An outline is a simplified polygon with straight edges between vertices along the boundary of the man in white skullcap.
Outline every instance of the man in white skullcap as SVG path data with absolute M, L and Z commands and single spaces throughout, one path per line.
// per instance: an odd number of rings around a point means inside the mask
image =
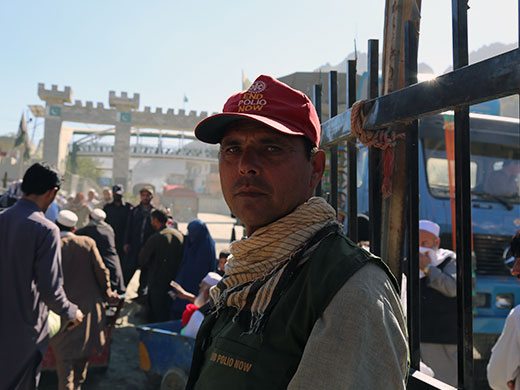
M 120 261 L 115 244 L 115 234 L 113 229 L 109 224 L 105 222 L 106 214 L 102 209 L 96 208 L 92 210 L 91 209 L 89 217 L 90 221 L 88 225 L 78 230 L 75 234 L 90 237 L 96 242 L 97 247 L 105 265 L 109 269 L 110 277 L 111 288 L 121 294 L 125 293 L 126 289 L 125 285 Z
M 105 266 L 93 239 L 86 236 L 79 236 L 74 233 L 78 218 L 71 210 L 64 210 L 59 213 L 56 223 L 61 232 L 61 247 L 64 287 L 66 293 L 79 307 L 85 315 L 84 321 L 77 327 L 64 331 L 67 324 L 62 324 L 62 330 L 52 339 L 50 344 L 55 354 L 58 378 L 58 390 L 79 389 L 86 378 L 89 357 L 94 350 L 100 352 L 105 343 L 104 323 L 105 323 L 103 302 L 117 303 L 118 299 L 117 294 L 110 288 L 109 272 Z
M 453 386 L 457 386 L 457 311 L 456 292 L 456 256 L 453 251 L 439 248 L 440 242 L 440 228 L 438 224 L 428 220 L 419 220 L 419 227 L 421 303 L 421 360 L 434 371 L 434 377 Z
M 185 325 L 181 332 L 182 335 L 189 337 L 195 338 L 199 328 L 209 308 L 209 292 L 210 288 L 216 285 L 222 278 L 217 272 L 209 272 L 203 279 L 200 284 L 199 292 L 197 296 L 186 291 L 179 284 L 174 281 L 170 283 L 176 292 L 169 294 L 174 298 L 185 299 L 193 303 L 187 305 L 182 317 L 182 324 Z

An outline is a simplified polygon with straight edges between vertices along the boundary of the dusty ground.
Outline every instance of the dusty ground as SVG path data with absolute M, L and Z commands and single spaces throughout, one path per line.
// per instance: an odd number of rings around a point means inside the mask
M 139 304 L 131 301 L 136 295 L 139 274 L 137 272 L 129 284 L 124 306 L 113 333 L 111 345 L 111 353 L 109 367 L 107 371 L 103 373 L 89 370 L 86 382 L 82 388 L 84 390 L 148 390 L 159 389 L 157 378 L 149 378 L 144 371 L 139 370 L 139 335 L 136 326 L 145 323 L 143 317 L 139 315 L 142 308 Z M 214 214 L 199 214 L 199 218 L 206 223 L 215 242 L 217 257 L 219 251 L 227 249 L 234 220 L 230 217 Z M 42 373 L 40 390 L 52 390 L 57 389 L 57 380 L 54 373 Z M 186 234 L 187 223 L 181 223 L 178 228 Z M 235 233 L 239 239 L 243 233 L 242 228 L 236 228 Z

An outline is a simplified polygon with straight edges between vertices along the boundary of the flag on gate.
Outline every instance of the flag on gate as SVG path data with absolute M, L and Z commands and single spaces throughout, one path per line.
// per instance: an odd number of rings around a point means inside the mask
M 184 94 L 184 101 L 183 99 L 184 103 L 187 103 L 189 101 L 187 96 L 188 95 Z
M 18 128 L 18 132 L 15 140 L 14 147 L 24 144 L 27 148 L 28 144 L 28 137 L 27 124 L 24 116 L 23 113 Z

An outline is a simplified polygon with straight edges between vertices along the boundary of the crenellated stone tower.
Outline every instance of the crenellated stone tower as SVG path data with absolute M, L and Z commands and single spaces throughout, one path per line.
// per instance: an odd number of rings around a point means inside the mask
M 38 83 L 38 95 L 41 100 L 45 101 L 45 122 L 43 152 L 43 159 L 55 166 L 63 173 L 65 170 L 66 157 L 68 152 L 68 145 L 70 141 L 70 135 L 62 132 L 62 113 L 64 103 L 72 103 L 72 91 L 70 87 L 65 87 L 63 91 L 58 90 L 57 85 L 52 85 L 50 89 L 45 89 L 44 84 Z
M 130 98 L 127 92 L 122 92 L 118 97 L 114 91 L 109 91 L 109 108 L 105 108 L 102 102 L 95 105 L 90 100 L 83 104 L 79 99 L 72 104 L 72 90 L 68 85 L 61 92 L 56 85 L 52 85 L 51 89 L 45 89 L 44 83 L 38 83 L 38 96 L 46 103 L 45 107 L 39 106 L 30 106 L 34 115 L 45 118 L 43 157 L 48 162 L 57 166 L 60 171 L 64 173 L 67 154 L 73 130 L 67 131 L 62 123 L 68 121 L 108 125 L 112 125 L 116 128 L 113 162 L 113 183 L 122 184 L 127 188 L 129 175 L 130 139 L 132 128 L 146 128 L 192 132 L 197 123 L 208 116 L 208 112 L 200 112 L 199 116 L 195 111 L 190 111 L 187 116 L 184 110 L 178 110 L 176 114 L 173 109 L 167 109 L 166 114 L 159 106 L 153 113 L 149 106 L 145 106 L 143 111 L 139 111 L 139 94 L 135 94 Z
M 128 172 L 130 156 L 130 151 L 129 147 L 130 143 L 132 116 L 133 112 L 139 108 L 139 94 L 134 94 L 132 98 L 129 98 L 126 92 L 122 92 L 119 98 L 114 91 L 109 91 L 109 106 L 113 108 L 117 111 L 116 117 L 115 132 L 114 155 L 118 157 L 113 159 L 113 184 L 121 184 L 128 189 Z

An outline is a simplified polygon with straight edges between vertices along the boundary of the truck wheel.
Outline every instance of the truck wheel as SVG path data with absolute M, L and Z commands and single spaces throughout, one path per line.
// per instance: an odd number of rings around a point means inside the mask
M 160 390 L 184 390 L 186 386 L 188 378 L 184 371 L 178 368 L 173 368 L 168 370 L 161 380 Z

